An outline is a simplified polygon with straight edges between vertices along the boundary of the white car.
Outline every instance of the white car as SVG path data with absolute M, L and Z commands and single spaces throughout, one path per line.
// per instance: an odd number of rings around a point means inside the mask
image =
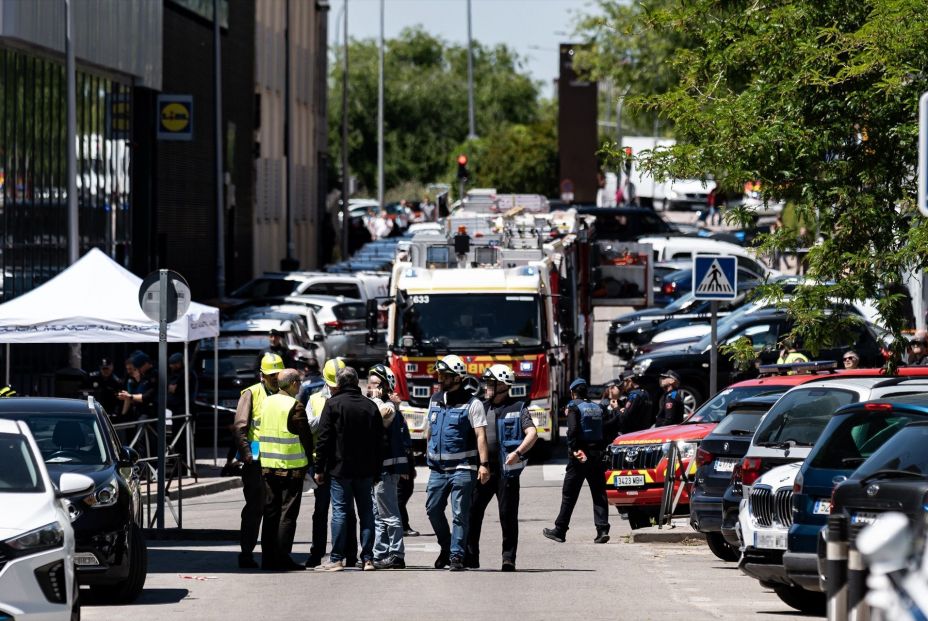
M 687 260 L 692 259 L 694 255 L 723 255 L 736 257 L 738 266 L 756 274 L 771 278 L 781 275 L 778 271 L 770 269 L 754 255 L 753 251 L 732 243 L 713 239 L 668 235 L 670 236 L 649 236 L 639 238 L 638 243 L 651 245 L 655 262 L 674 260 Z
M 62 474 L 57 490 L 49 476 L 35 440 L 24 421 L 0 420 L 0 508 L 0 619 L 33 620 L 74 620 L 80 618 L 79 594 L 74 566 L 75 539 L 65 496 L 86 493 L 94 489 L 94 481 L 85 475 L 73 473 Z

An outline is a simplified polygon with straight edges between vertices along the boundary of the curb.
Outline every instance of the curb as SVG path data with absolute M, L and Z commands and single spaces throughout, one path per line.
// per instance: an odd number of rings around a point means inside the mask
M 659 530 L 656 529 L 652 530 L 645 530 L 633 531 L 629 536 L 628 543 L 674 543 L 705 542 L 705 534 L 695 531 L 688 531 L 680 529 L 667 529 Z
M 188 486 L 184 486 L 180 494 L 183 499 L 187 499 L 214 494 L 234 489 L 241 488 L 243 484 L 241 477 L 227 477 L 200 483 L 195 483 Z M 141 496 L 143 502 L 148 502 L 149 498 L 152 502 L 156 502 L 156 493 L 148 494 L 143 493 Z M 168 496 L 170 500 L 175 501 L 179 498 L 178 490 L 174 489 L 169 492 Z

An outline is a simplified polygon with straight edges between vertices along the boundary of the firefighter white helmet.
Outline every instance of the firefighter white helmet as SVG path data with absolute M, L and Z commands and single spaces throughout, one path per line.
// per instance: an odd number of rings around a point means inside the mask
M 447 373 L 463 377 L 467 374 L 466 366 L 463 360 L 457 355 L 449 354 L 436 362 L 435 367 L 436 373 Z
M 515 381 L 515 375 L 513 371 L 509 366 L 502 364 L 494 364 L 487 368 L 483 375 L 483 380 L 488 381 L 494 380 L 511 387 Z

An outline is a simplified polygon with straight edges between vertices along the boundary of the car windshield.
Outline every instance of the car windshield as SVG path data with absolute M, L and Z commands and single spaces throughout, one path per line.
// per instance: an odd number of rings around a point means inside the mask
M 765 411 L 756 409 L 738 409 L 735 407 L 719 423 L 714 429 L 712 435 L 738 435 L 747 438 L 751 437 L 759 424 Z
M 44 492 L 44 485 L 39 470 L 26 439 L 22 435 L 0 434 L 0 464 L 4 464 L 0 471 L 0 493 L 33 493 Z
M 758 302 L 751 302 L 733 311 L 728 315 L 718 320 L 717 332 L 720 342 L 737 329 L 738 325 L 744 320 L 745 316 L 766 306 L 766 304 Z M 694 346 L 698 350 L 703 350 L 711 345 L 711 334 L 707 334 Z
M 842 420 L 824 440 L 811 465 L 815 467 L 833 469 L 854 469 L 865 461 L 884 444 L 910 422 L 925 418 L 896 411 L 869 410 L 855 413 Z
M 748 386 L 734 387 L 720 391 L 713 399 L 706 402 L 687 419 L 685 423 L 705 423 L 718 422 L 725 417 L 729 405 L 737 401 L 750 397 L 781 392 L 783 388 L 761 385 L 752 385 Z
M 675 300 L 664 308 L 665 313 L 673 313 L 688 309 L 696 302 L 694 293 L 689 292 Z
M 851 391 L 837 388 L 815 387 L 800 387 L 785 394 L 770 410 L 754 436 L 754 445 L 772 445 L 790 442 L 796 445 L 813 446 L 836 410 L 843 405 L 857 401 L 857 394 Z
M 852 477 L 859 479 L 863 479 L 881 470 L 892 470 L 905 471 L 928 476 L 928 453 L 925 449 L 928 444 L 928 425 L 919 425 L 907 426 L 901 430 L 875 452 L 856 471 Z
M 30 413 L 21 417 L 29 427 L 46 464 L 71 465 L 106 465 L 110 461 L 106 450 L 104 437 L 97 418 L 95 414 L 57 413 Z
M 232 350 L 224 351 L 220 350 L 218 362 L 219 374 L 220 378 L 235 378 L 241 376 L 254 377 L 258 371 L 260 350 Z M 214 358 L 212 352 L 201 357 L 196 367 L 201 375 L 212 377 L 214 372 Z
M 402 346 L 403 337 L 412 337 L 418 346 L 480 350 L 532 346 L 537 347 L 542 343 L 541 328 L 541 305 L 538 297 L 532 295 L 470 294 L 408 295 L 406 306 L 398 313 L 397 346 Z
M 299 281 L 280 278 L 257 278 L 244 285 L 238 289 L 232 292 L 231 297 L 236 298 L 256 298 L 283 297 L 293 294 L 300 283 Z

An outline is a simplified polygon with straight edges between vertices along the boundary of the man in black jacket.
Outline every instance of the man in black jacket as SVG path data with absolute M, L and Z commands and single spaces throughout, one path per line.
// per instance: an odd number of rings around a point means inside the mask
M 339 571 L 344 568 L 348 547 L 357 544 L 348 540 L 346 524 L 351 513 L 351 507 L 356 505 L 361 537 L 361 559 L 364 570 L 373 570 L 374 520 L 372 498 L 373 479 L 381 473 L 384 430 L 382 417 L 375 403 L 361 394 L 357 372 L 350 366 L 337 371 L 338 393 L 327 400 L 320 418 L 320 430 L 315 461 L 315 479 L 318 485 L 330 480 L 332 504 L 332 519 L 331 524 L 333 543 L 329 561 L 315 568 L 322 571 Z

